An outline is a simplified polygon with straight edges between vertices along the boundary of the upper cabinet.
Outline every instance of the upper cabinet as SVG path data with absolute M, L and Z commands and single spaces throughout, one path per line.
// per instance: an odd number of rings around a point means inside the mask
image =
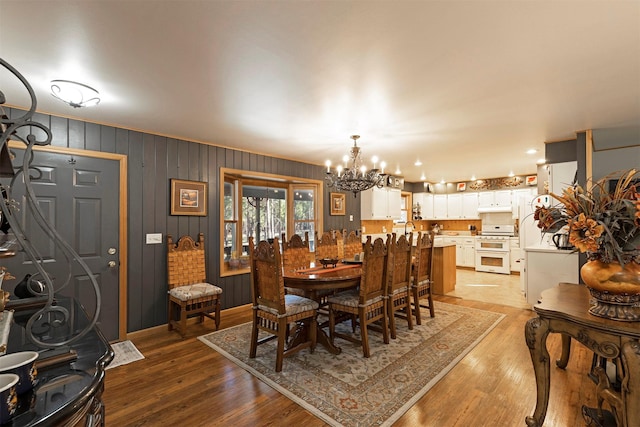
M 448 212 L 447 202 L 448 202 L 446 194 L 437 194 L 433 196 L 433 219 L 448 219 L 447 211 Z
M 478 207 L 479 205 L 478 193 L 474 192 L 467 193 L 463 193 L 462 198 L 462 219 L 479 219 Z
M 462 193 L 458 193 L 454 194 L 447 194 L 447 218 L 452 219 L 457 219 L 462 217 L 463 208 Z
M 401 195 L 401 191 L 397 189 L 385 187 L 381 188 L 374 187 L 374 188 L 361 192 L 361 220 L 370 220 L 401 219 L 401 206 L 402 200 Z
M 512 207 L 511 190 L 499 190 L 495 191 L 487 191 L 479 193 L 479 206 L 478 208 L 480 213 L 487 212 L 512 212 Z

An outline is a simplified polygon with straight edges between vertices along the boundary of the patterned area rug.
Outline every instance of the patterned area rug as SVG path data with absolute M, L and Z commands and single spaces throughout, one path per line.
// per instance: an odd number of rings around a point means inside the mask
M 427 309 L 422 312 L 423 324 L 409 331 L 405 321 L 399 320 L 397 338 L 388 345 L 383 345 L 381 333 L 370 331 L 371 358 L 363 358 L 361 347 L 344 340 L 336 340 L 336 344 L 342 348 L 342 354 L 332 355 L 319 345 L 312 355 L 307 349 L 284 359 L 283 371 L 275 374 L 275 340 L 259 346 L 256 359 L 249 359 L 250 323 L 200 336 L 200 340 L 329 424 L 335 426 L 389 426 L 403 414 L 450 370 L 502 320 L 502 314 L 437 302 L 435 306 L 436 318 L 430 318 Z M 351 328 L 349 322 L 340 325 L 342 332 L 351 333 Z
M 139 360 L 144 359 L 144 357 L 131 341 L 127 340 L 128 341 L 119 342 L 111 345 L 112 349 L 113 349 L 115 354 L 114 358 L 110 364 L 108 365 L 106 369 L 110 369 Z

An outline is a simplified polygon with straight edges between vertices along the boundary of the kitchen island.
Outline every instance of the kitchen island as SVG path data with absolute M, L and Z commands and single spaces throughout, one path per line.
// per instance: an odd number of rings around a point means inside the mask
M 452 243 L 440 243 L 438 242 L 434 244 L 433 253 L 432 276 L 433 280 L 432 291 L 433 294 L 443 295 L 455 290 L 456 280 L 456 244 Z

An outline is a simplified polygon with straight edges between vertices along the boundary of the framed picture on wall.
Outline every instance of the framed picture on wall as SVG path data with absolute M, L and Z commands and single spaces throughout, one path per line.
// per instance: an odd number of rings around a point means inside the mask
M 203 216 L 207 216 L 207 182 L 181 180 L 177 179 L 171 179 L 171 215 L 182 215 Z
M 330 193 L 330 205 L 331 203 L 330 215 L 345 215 L 345 194 L 341 193 Z

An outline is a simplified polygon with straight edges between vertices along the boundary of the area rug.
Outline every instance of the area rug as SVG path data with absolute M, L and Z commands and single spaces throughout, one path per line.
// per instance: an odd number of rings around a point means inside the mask
M 438 302 L 435 306 L 436 317 L 430 318 L 427 310 L 422 313 L 423 324 L 409 331 L 405 321 L 399 320 L 397 338 L 385 346 L 380 333 L 370 332 L 371 358 L 363 358 L 361 346 L 337 339 L 335 343 L 343 349 L 340 355 L 331 354 L 319 345 L 313 354 L 305 350 L 284 359 L 283 372 L 275 373 L 275 341 L 259 346 L 256 359 L 248 358 L 251 324 L 247 323 L 198 337 L 198 339 L 297 403 L 330 425 L 350 427 L 369 426 L 389 426 L 401 416 L 469 352 L 505 317 L 501 314 Z M 338 325 L 343 333 L 351 333 L 350 322 Z
M 106 369 L 109 369 L 136 361 L 144 359 L 143 355 L 135 346 L 131 341 L 127 340 L 110 345 L 114 351 L 115 355 L 113 360 L 107 367 Z

